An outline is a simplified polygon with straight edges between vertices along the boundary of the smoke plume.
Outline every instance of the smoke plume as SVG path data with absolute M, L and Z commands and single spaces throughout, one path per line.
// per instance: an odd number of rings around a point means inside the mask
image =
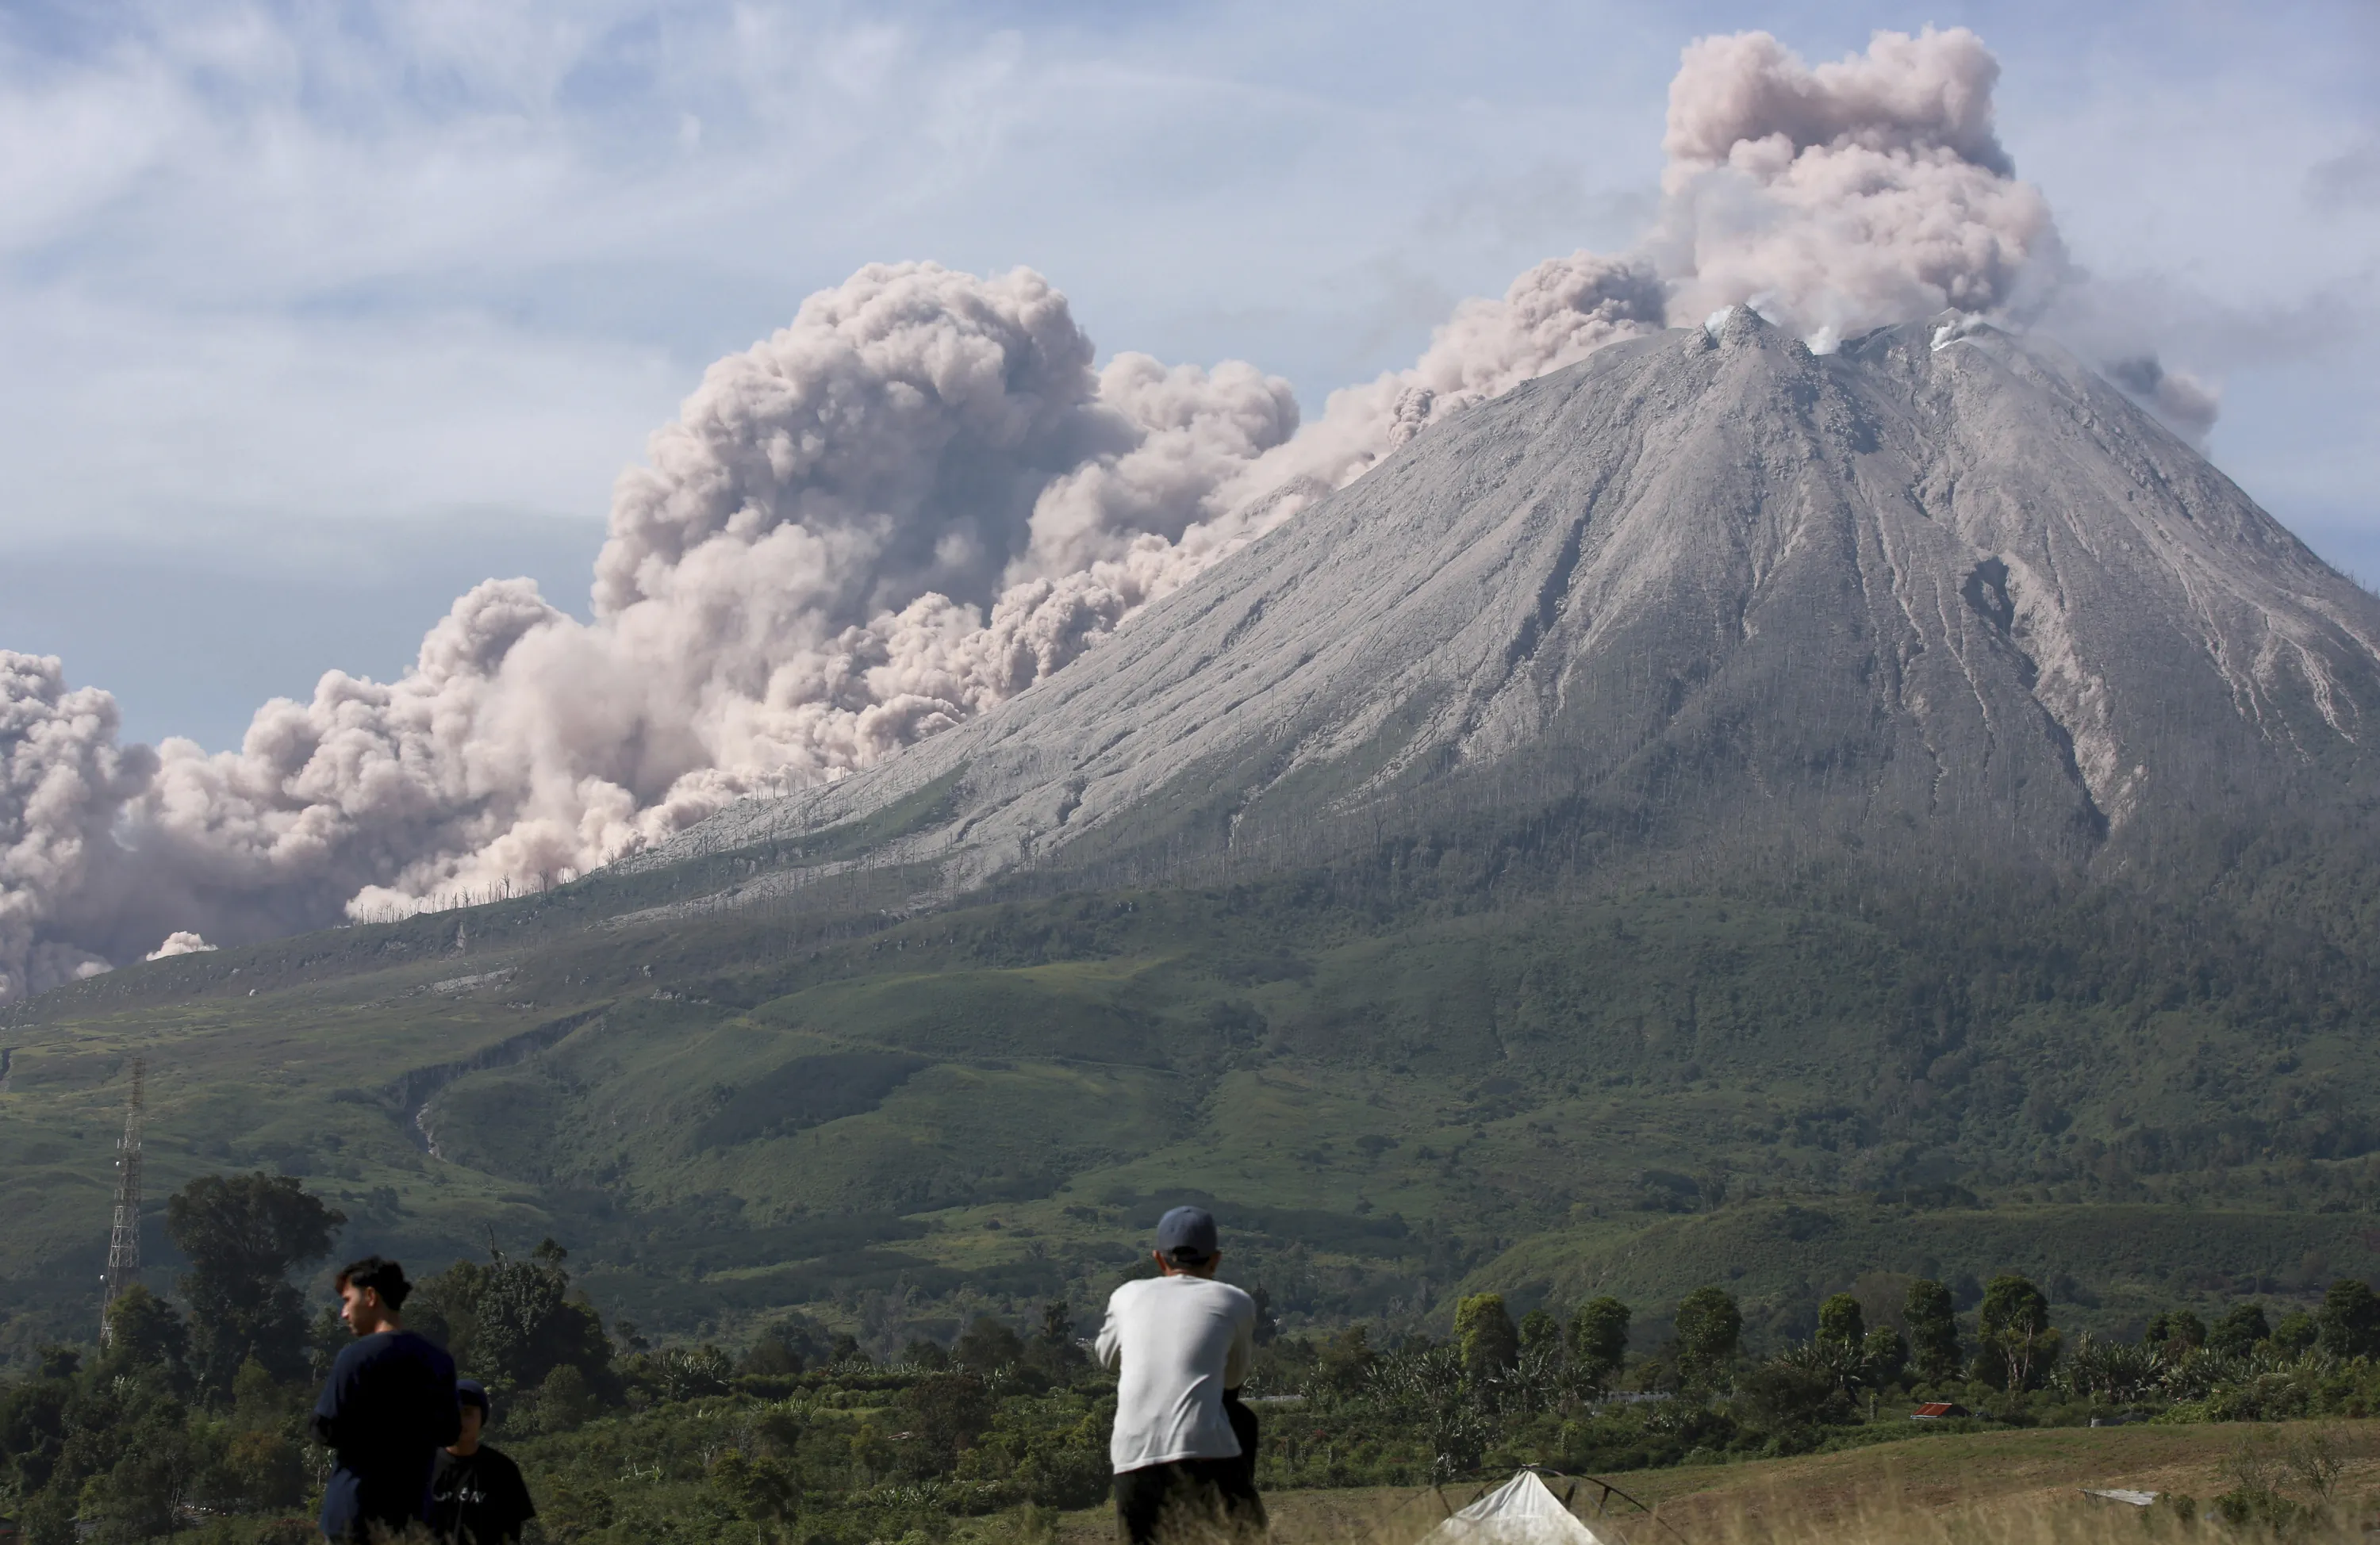
M 117 747 L 118 715 L 113 698 L 102 690 L 66 688 L 59 659 L 0 650 L 0 1002 L 105 968 L 105 959 L 71 942 L 93 923 L 86 905 L 121 858 L 111 829 L 118 813 L 148 785 L 159 763 L 146 746 Z
M 1991 97 L 1998 65 L 1972 31 L 1927 30 L 1917 36 L 1879 33 L 1866 54 L 1809 67 L 1766 32 L 1705 39 L 1688 47 L 1670 96 L 1663 216 L 1653 244 L 1674 287 L 1674 315 L 1697 317 L 1741 303 L 1824 347 L 1862 330 L 1947 310 L 1998 312 L 2018 298 L 2021 285 L 2045 286 L 2057 281 L 2065 260 L 2049 209 L 2038 190 L 2017 180 L 1994 131 Z
M 692 824 L 738 797 L 847 775 L 985 710 L 1062 668 L 1146 606 L 1365 471 L 1429 424 L 1617 341 L 1744 303 L 1826 347 L 1855 331 L 1944 311 L 2004 314 L 2066 272 L 2056 228 L 2038 191 L 2017 180 L 1992 127 L 1995 61 L 1972 32 L 1879 33 L 1865 54 L 1809 67 L 1764 32 L 1692 44 L 1670 91 L 1662 215 L 1637 254 L 1553 258 L 1518 276 L 1502 297 L 1463 302 L 1412 367 L 1339 392 L 1304 426 L 1288 383 L 1236 360 L 1204 369 L 1123 353 L 1101 369 L 1062 296 L 1029 270 L 984 279 L 927 263 L 869 266 L 805 302 L 785 330 L 715 365 L 617 486 L 593 581 L 594 622 L 581 624 L 521 580 L 489 580 L 457 600 L 394 682 L 325 674 L 310 701 L 265 704 L 237 751 L 118 746 L 113 699 L 66 684 L 57 660 L 0 653 L 0 1001 L 119 962 L 566 879 Z M 2191 412 L 2188 378 L 2133 368 L 2133 388 Z
M 2107 376 L 2192 442 L 2202 444 L 2218 415 L 2219 402 L 2216 390 L 2188 373 L 2166 368 L 2154 355 L 2115 359 L 2106 366 Z

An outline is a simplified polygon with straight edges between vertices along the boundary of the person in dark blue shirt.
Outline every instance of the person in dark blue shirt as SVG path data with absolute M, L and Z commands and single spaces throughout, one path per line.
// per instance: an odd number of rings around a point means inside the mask
M 391 1537 L 429 1518 L 431 1477 L 440 1451 L 459 1434 L 454 1359 L 431 1342 L 403 1328 L 398 1313 L 411 1288 L 399 1264 L 375 1255 L 349 1264 L 336 1277 L 344 1319 L 357 1338 L 337 1358 L 313 1414 L 313 1433 L 336 1454 L 318 1524 L 325 1539 L 344 1544 Z

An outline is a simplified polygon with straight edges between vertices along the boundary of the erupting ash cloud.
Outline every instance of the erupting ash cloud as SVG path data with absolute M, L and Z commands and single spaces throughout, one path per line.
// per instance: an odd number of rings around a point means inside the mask
M 1502 298 L 1464 301 L 1412 368 L 1333 393 L 1318 421 L 1302 426 L 1289 384 L 1240 361 L 1203 369 L 1125 353 L 1101 369 L 1062 296 L 1028 270 L 985 279 L 923 263 L 870 266 L 806 302 L 783 332 L 717 364 L 619 483 L 594 579 L 594 622 L 580 624 L 521 580 L 489 580 L 456 601 L 396 682 L 324 675 L 311 701 L 266 704 L 237 751 L 211 754 L 186 741 L 122 748 L 106 693 L 66 687 L 57 660 L 0 653 L 0 1001 L 120 962 L 568 877 L 682 828 L 740 796 L 844 775 L 984 710 L 1063 666 L 1145 606 L 1363 472 L 1429 423 L 1617 341 L 1744 303 L 1827 347 L 1852 332 L 1951 309 L 2004 315 L 2065 276 L 2065 256 L 2040 193 L 2016 179 L 1991 127 L 1995 61 L 1972 33 L 1879 34 L 1866 54 L 1811 68 L 1763 32 L 1693 43 L 1671 90 L 1662 215 L 1639 255 L 1551 259 L 1518 277 Z M 2195 383 L 2135 360 L 2131 388 L 2186 419 L 2212 412 Z
M 1865 55 L 1810 67 L 1765 32 L 1706 39 L 1690 45 L 1671 89 L 1665 148 L 1664 215 L 1654 243 L 1683 312 L 1698 317 L 1742 303 L 1825 347 L 1851 333 L 1951 308 L 1979 314 L 2007 308 L 2025 282 L 2043 286 L 2059 277 L 2065 259 L 2047 204 L 2037 189 L 2017 180 L 1993 129 L 1991 98 L 1998 66 L 1978 38 L 1962 29 L 1918 35 L 1879 34 Z
M 110 831 L 117 813 L 148 785 L 159 764 L 146 746 L 117 747 L 118 710 L 109 694 L 94 689 L 67 690 L 57 659 L 0 650 L 0 1001 L 106 969 L 107 960 L 69 941 L 94 927 L 91 905 L 123 856 Z

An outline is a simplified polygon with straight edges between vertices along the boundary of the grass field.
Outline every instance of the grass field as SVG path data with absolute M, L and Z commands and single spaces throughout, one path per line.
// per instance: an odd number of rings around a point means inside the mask
M 1648 1513 L 1615 1500 L 1598 1515 L 1599 1489 L 1583 1482 L 1571 1491 L 1572 1508 L 1607 1539 L 1642 1545 L 1661 1540 L 1694 1545 L 1823 1539 L 1848 1545 L 1946 1538 L 2010 1542 L 2150 1538 L 2150 1521 L 2130 1506 L 2083 1496 L 2082 1487 L 2180 1492 L 2204 1504 L 2235 1486 L 2243 1452 L 2252 1466 L 2319 1431 L 2330 1435 L 2345 1462 L 2333 1495 L 2339 1508 L 2338 1539 L 2362 1539 L 2380 1495 L 2380 1422 L 2342 1421 L 2320 1424 L 2155 1426 L 1943 1434 L 1831 1454 L 1620 1474 L 1602 1478 L 1646 1505 Z M 1441 1519 L 1506 1477 L 1430 1490 L 1372 1489 L 1278 1492 L 1268 1498 L 1275 1539 L 1288 1545 L 1415 1545 Z M 1104 1508 L 1063 1515 L 1057 1532 L 1064 1545 L 1104 1545 L 1112 1539 L 1111 1515 Z M 1558 1496 L 1571 1485 L 1553 1478 Z

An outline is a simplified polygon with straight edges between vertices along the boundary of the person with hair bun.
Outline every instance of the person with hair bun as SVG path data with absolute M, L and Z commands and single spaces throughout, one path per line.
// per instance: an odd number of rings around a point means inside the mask
M 334 1451 L 335 1465 L 325 1491 L 318 1527 L 327 1540 L 358 1542 L 394 1538 L 429 1519 L 432 1469 L 441 1450 L 459 1436 L 455 1365 L 443 1348 L 403 1327 L 399 1311 L 411 1288 L 400 1264 L 373 1254 L 346 1266 L 335 1278 L 344 1319 L 356 1339 L 338 1355 L 312 1416 L 314 1436 Z

